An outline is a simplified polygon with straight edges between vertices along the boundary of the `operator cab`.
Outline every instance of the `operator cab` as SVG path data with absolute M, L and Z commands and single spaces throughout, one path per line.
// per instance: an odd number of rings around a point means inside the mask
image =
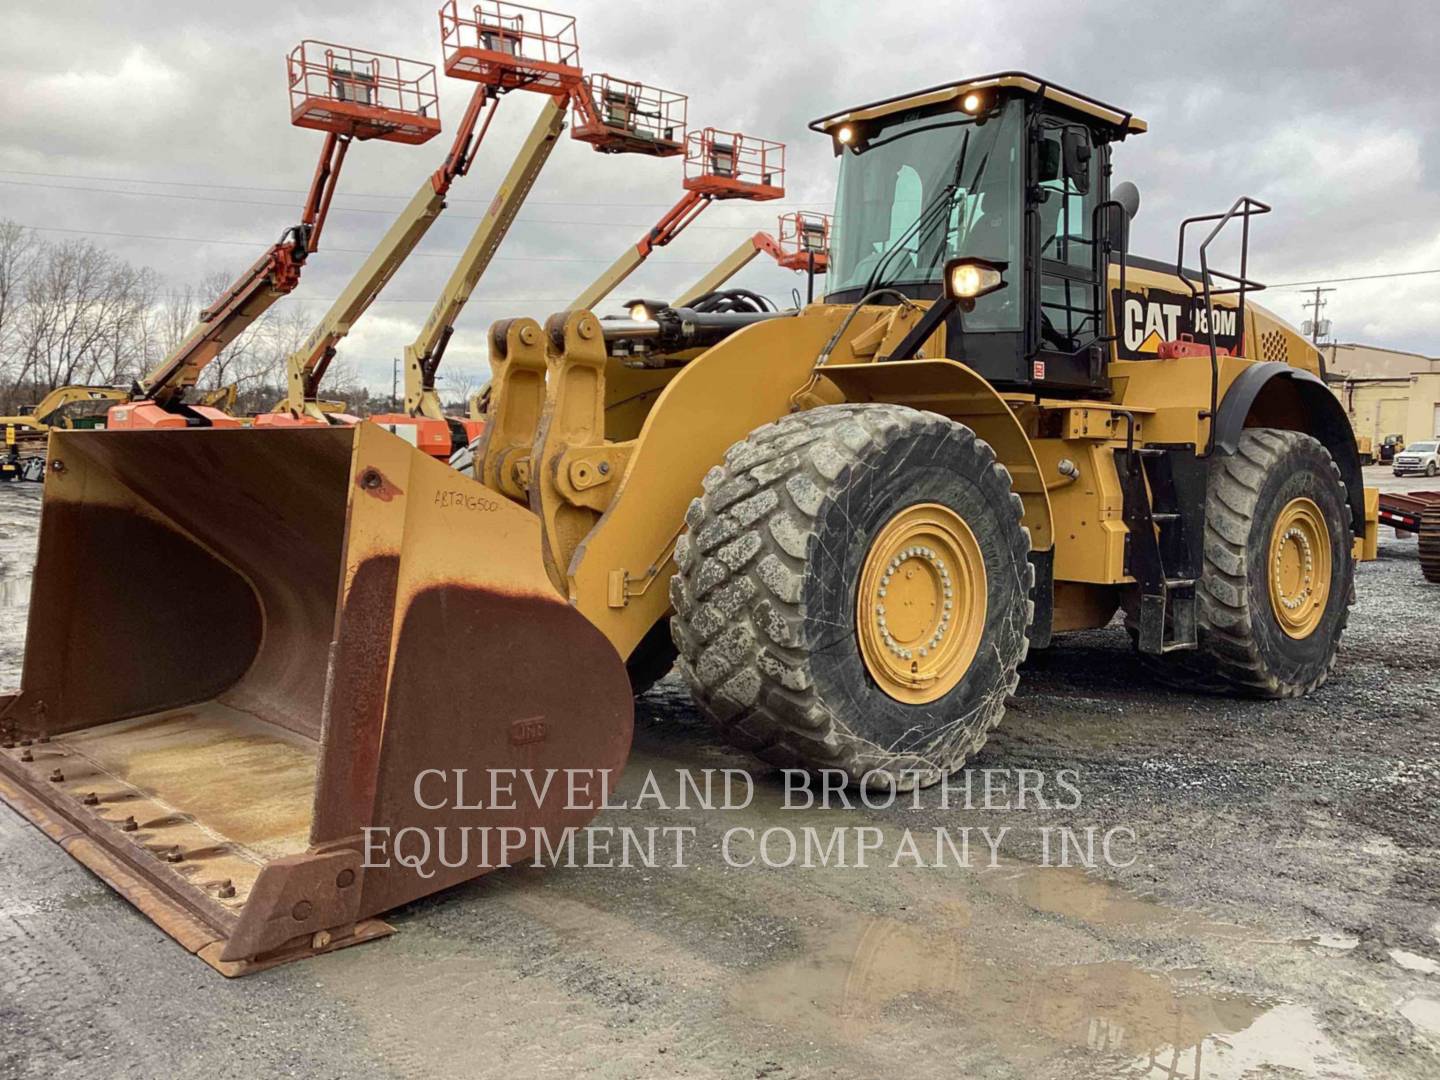
M 949 84 L 820 118 L 809 126 L 830 136 L 841 164 L 829 256 L 826 302 L 852 304 L 884 288 L 917 300 L 941 298 L 945 268 L 959 259 L 1000 269 L 1002 281 L 944 317 L 946 354 L 971 366 L 1000 390 L 1092 395 L 1108 391 L 1107 284 L 1112 251 L 1120 259 L 1130 212 L 1110 198 L 1110 144 L 1146 130 L 1146 124 L 1129 113 L 1027 74 L 1010 72 Z M 869 302 L 896 303 L 895 295 L 881 295 Z

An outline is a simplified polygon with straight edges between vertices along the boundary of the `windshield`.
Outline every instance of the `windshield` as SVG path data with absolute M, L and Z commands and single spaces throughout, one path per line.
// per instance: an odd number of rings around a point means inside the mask
M 958 112 L 905 118 L 871 132 L 863 153 L 843 153 L 827 279 L 829 295 L 882 286 L 939 285 L 945 261 L 964 254 L 1009 264 L 1012 283 L 1020 266 L 1019 251 L 1023 103 L 1011 102 L 984 123 Z M 1014 283 L 978 301 L 974 312 L 966 316 L 966 329 L 1020 329 Z
M 1422 454 L 1432 453 L 1436 450 L 1437 444 L 1433 442 L 1423 442 L 1414 444 L 1406 448 L 1409 451 Z

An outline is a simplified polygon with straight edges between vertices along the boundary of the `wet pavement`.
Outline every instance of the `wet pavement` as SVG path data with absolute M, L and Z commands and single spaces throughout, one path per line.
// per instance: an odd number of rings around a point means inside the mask
M 1160 686 L 1133 665 L 1123 628 L 1071 635 L 1029 661 L 1008 717 L 956 787 L 885 805 L 816 806 L 820 793 L 787 788 L 783 777 L 716 743 L 671 677 L 640 701 L 634 757 L 601 827 L 689 830 L 684 867 L 665 857 L 605 867 L 517 867 L 444 892 L 395 912 L 393 937 L 235 981 L 222 980 L 6 807 L 0 816 L 0 1076 L 107 1076 L 744 1077 L 1223 1078 L 1440 1077 L 1440 650 L 1414 650 L 1414 627 L 1440 624 L 1440 589 L 1422 583 L 1413 541 L 1383 537 L 1381 560 L 1361 567 L 1356 606 L 1336 676 L 1309 700 L 1271 704 L 1182 694 Z M 17 681 L 39 488 L 0 487 L 0 681 Z M 749 770 L 749 799 L 679 806 L 679 770 L 698 778 L 706 768 Z

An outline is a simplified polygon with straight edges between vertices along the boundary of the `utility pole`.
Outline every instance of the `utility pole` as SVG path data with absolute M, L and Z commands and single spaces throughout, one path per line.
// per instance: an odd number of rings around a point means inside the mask
M 1313 316 L 1311 320 L 1310 333 L 1312 344 L 1318 348 L 1322 320 L 1321 315 L 1322 310 L 1329 302 L 1321 299 L 1322 294 L 1337 290 L 1333 288 L 1322 288 L 1317 286 L 1312 290 L 1314 298 L 1301 306 L 1313 309 Z
M 391 409 L 397 412 L 399 408 L 398 393 L 398 371 L 400 363 L 400 357 L 394 357 L 392 360 L 392 380 Z

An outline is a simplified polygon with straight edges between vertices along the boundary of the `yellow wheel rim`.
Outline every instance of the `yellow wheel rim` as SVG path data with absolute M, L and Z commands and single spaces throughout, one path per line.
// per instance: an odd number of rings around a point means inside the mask
M 1311 499 L 1301 497 L 1291 500 L 1281 511 L 1272 530 L 1268 553 L 1269 593 L 1274 614 L 1282 630 L 1291 638 L 1302 639 L 1313 633 L 1321 621 L 1328 602 L 1331 573 L 1331 546 L 1328 528 L 1320 509 Z
M 863 564 L 857 596 L 856 617 L 859 646 L 867 671 L 888 696 L 908 704 L 923 704 L 944 696 L 961 680 L 976 655 L 983 632 L 987 607 L 986 571 L 978 543 L 964 520 L 947 506 L 927 503 L 910 506 L 891 519 L 875 538 Z

